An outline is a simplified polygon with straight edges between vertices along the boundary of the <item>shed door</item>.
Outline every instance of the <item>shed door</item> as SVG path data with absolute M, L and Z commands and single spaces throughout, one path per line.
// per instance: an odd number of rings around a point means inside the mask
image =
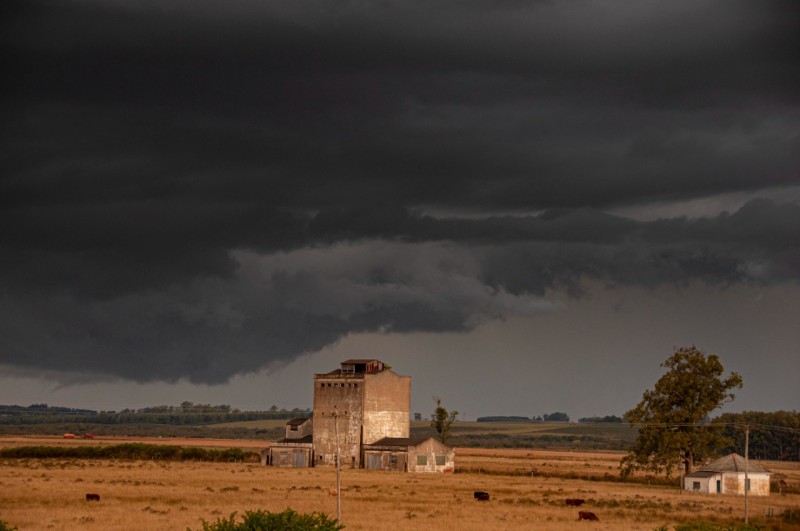
M 293 467 L 306 467 L 306 452 L 303 450 L 295 450 L 293 453 Z
M 721 480 L 716 480 L 716 491 L 717 493 L 721 493 Z
M 367 455 L 367 468 L 374 470 L 380 470 L 382 467 L 381 458 L 381 454 L 377 453 L 371 453 Z

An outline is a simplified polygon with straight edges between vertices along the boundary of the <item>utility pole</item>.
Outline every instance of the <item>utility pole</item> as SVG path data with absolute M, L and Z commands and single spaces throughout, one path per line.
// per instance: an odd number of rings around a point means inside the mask
M 333 417 L 335 426 L 336 448 L 335 467 L 336 465 L 336 481 L 337 503 L 337 520 L 341 525 L 341 498 L 340 475 L 340 449 L 339 444 L 338 421 L 338 413 L 334 405 Z
M 750 426 L 745 424 L 745 474 L 744 497 L 744 513 L 745 525 L 747 525 L 749 521 L 748 504 L 749 476 L 748 478 L 749 440 L 749 434 Z
M 339 415 L 335 405 L 332 414 L 334 420 L 334 424 L 336 441 L 336 454 L 335 458 L 336 474 L 337 513 L 337 519 L 340 525 L 342 521 L 341 514 L 341 495 L 340 472 L 340 445 L 339 441 L 338 418 L 340 416 L 346 416 L 346 411 L 344 415 Z

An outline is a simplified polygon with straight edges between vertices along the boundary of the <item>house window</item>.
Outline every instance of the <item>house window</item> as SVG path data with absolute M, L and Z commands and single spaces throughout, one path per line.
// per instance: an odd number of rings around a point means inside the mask
M 751 489 L 750 478 L 747 478 L 746 483 L 746 490 L 749 492 Z
M 291 431 L 296 431 L 298 430 L 298 426 L 296 425 L 291 425 L 290 428 Z
M 446 464 L 446 460 L 445 455 L 436 455 L 435 457 L 435 461 L 437 466 L 443 466 Z
M 694 481 L 692 485 L 693 490 L 698 491 L 700 490 L 700 482 L 698 481 Z
M 389 458 L 389 462 L 390 466 L 396 466 L 397 464 L 397 454 L 391 454 Z
M 417 465 L 423 466 L 427 465 L 427 456 L 425 455 L 417 455 Z

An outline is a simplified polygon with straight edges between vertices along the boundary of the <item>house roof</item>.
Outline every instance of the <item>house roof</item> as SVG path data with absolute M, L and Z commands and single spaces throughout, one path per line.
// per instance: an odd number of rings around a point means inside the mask
M 306 422 L 312 420 L 309 418 L 294 418 L 289 420 L 286 424 L 291 426 L 294 425 L 298 426 L 303 424 Z
M 400 438 L 386 437 L 365 446 L 415 446 L 428 439 L 426 438 Z
M 347 359 L 349 360 L 342 361 L 341 364 L 365 364 L 373 362 L 380 362 L 380 360 L 376 359 Z
M 284 443 L 305 444 L 309 444 L 313 443 L 313 435 L 307 435 L 301 438 L 290 439 L 284 438 L 274 442 L 278 443 Z
M 718 474 L 720 472 L 713 471 L 699 470 L 685 475 L 686 478 L 706 478 L 711 477 Z
M 736 453 L 732 453 L 700 468 L 700 471 L 723 472 L 745 472 L 745 459 Z M 751 461 L 747 463 L 747 469 L 748 473 L 770 473 L 770 471 Z

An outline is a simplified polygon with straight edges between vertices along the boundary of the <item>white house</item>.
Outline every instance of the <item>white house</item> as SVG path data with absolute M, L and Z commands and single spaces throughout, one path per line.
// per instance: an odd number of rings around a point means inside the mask
M 733 453 L 709 464 L 685 476 L 684 481 L 684 489 L 692 492 L 726 494 L 736 494 L 743 495 L 747 487 L 749 495 L 762 496 L 768 496 L 770 492 L 770 479 L 771 473 L 763 467 L 751 461 L 748 462 L 747 471 L 747 486 L 745 480 L 745 461 L 742 456 Z

